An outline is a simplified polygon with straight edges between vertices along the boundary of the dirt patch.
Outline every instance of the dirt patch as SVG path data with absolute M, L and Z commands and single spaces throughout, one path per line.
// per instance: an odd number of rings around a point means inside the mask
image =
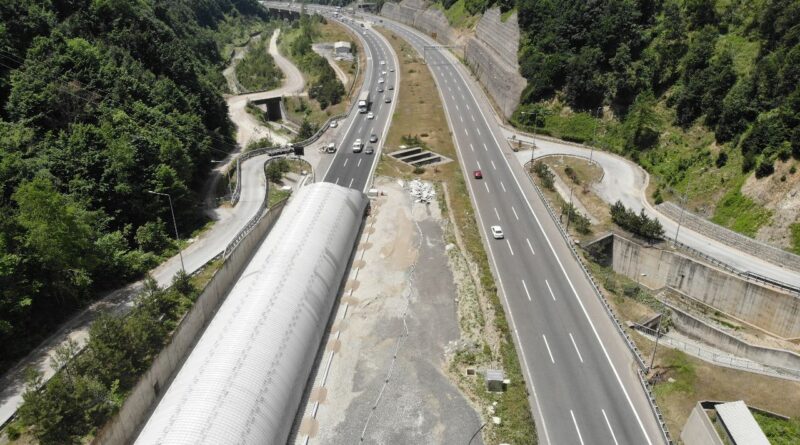
M 741 189 L 741 193 L 772 212 L 772 217 L 770 222 L 759 229 L 756 235 L 756 239 L 784 248 L 792 248 L 792 242 L 789 226 L 800 221 L 800 171 L 800 163 L 794 160 L 790 160 L 786 162 L 776 161 L 774 174 L 768 177 L 757 179 L 752 175 L 746 180 Z M 790 172 L 794 166 L 795 173 Z
M 374 231 L 363 236 L 355 257 L 362 262 L 360 267 L 351 268 L 350 282 L 360 284 L 345 289 L 317 375 L 296 440 L 301 444 L 305 434 L 310 435 L 309 443 L 340 444 L 365 443 L 444 443 L 454 440 L 465 443 L 481 424 L 480 417 L 446 375 L 444 357 L 447 346 L 459 338 L 456 310 L 456 287 L 448 266 L 442 228 L 442 216 L 436 202 L 429 204 L 415 202 L 396 180 L 378 177 L 375 185 L 383 194 L 373 202 L 373 211 L 369 222 Z M 319 406 L 316 421 L 312 421 L 310 414 L 316 402 Z M 325 369 L 331 352 L 333 357 L 329 371 Z M 326 374 L 327 380 L 324 389 L 320 383 Z

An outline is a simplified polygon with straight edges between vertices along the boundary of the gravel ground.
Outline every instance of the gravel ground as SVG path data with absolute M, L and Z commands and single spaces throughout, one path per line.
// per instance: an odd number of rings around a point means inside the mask
M 466 443 L 481 424 L 478 414 L 445 374 L 444 349 L 447 344 L 459 337 L 455 303 L 456 289 L 447 261 L 438 203 L 425 204 L 412 202 L 410 195 L 393 179 L 379 178 L 375 183 L 386 195 L 373 201 L 373 210 L 354 260 L 351 275 L 333 323 L 326 351 L 319 359 L 320 365 L 296 442 L 303 443 L 307 434 L 310 444 L 352 444 L 357 442 L 384 444 Z M 332 350 L 334 352 L 324 388 L 320 388 Z M 310 419 L 315 403 L 319 402 L 316 421 Z M 479 435 L 472 443 L 481 443 Z

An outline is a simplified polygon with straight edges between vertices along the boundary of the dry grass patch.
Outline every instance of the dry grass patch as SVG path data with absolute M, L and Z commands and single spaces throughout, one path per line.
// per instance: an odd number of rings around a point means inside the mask
M 800 383 L 713 365 L 679 351 L 659 345 L 655 360 L 654 390 L 658 404 L 667 422 L 668 427 L 673 437 L 678 437 L 690 413 L 697 401 L 706 400 L 726 401 L 743 400 L 749 405 L 775 412 L 795 418 L 800 417 Z M 624 286 L 636 284 L 631 280 L 597 264 L 587 261 L 613 308 L 622 320 L 636 321 L 655 314 L 655 311 L 642 302 L 622 295 Z M 648 364 L 655 344 L 634 330 L 627 329 Z
M 452 249 L 449 253 L 450 263 L 458 280 L 458 309 L 461 337 L 459 344 L 449 350 L 447 355 L 449 375 L 479 409 L 484 419 L 489 417 L 489 406 L 496 402 L 495 415 L 502 419 L 501 426 L 489 425 L 483 430 L 484 442 L 491 444 L 501 443 L 530 444 L 537 443 L 536 432 L 527 398 L 527 390 L 505 316 L 480 235 L 464 177 L 459 165 L 455 149 L 436 85 L 428 69 L 417 52 L 405 41 L 381 28 L 380 31 L 392 45 L 399 58 L 400 84 L 394 98 L 397 102 L 392 124 L 384 146 L 387 154 L 397 150 L 404 136 L 417 137 L 425 148 L 455 160 L 443 165 L 426 167 L 422 173 L 414 174 L 412 167 L 383 155 L 378 167 L 379 174 L 409 178 L 417 177 L 440 184 L 438 191 L 444 195 L 442 212 L 452 224 L 445 226 L 445 241 L 458 245 L 459 249 Z M 468 366 L 482 371 L 488 368 L 503 368 L 511 382 L 505 393 L 486 393 L 481 376 L 464 376 Z

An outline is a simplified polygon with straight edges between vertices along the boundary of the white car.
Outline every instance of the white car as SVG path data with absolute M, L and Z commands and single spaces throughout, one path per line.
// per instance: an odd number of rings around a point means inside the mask
M 394 72 L 395 70 L 393 67 L 389 69 L 390 72 Z
M 335 121 L 335 120 L 330 123 L 330 128 L 336 128 L 338 125 L 338 121 Z
M 490 227 L 491 233 L 494 239 L 502 239 L 504 238 L 504 234 L 500 225 L 494 225 Z
M 386 71 L 382 71 L 382 76 L 386 76 L 387 74 L 387 72 Z
M 363 144 L 360 138 L 355 140 L 352 146 L 352 150 L 354 153 L 358 153 L 362 151 L 363 147 Z
M 367 117 L 367 119 L 374 119 L 375 116 L 373 112 L 368 112 Z
M 384 65 L 387 63 L 383 60 L 381 60 L 380 63 L 380 65 Z
M 379 85 L 380 84 L 383 84 L 385 81 L 386 80 L 382 77 L 381 76 L 378 80 Z

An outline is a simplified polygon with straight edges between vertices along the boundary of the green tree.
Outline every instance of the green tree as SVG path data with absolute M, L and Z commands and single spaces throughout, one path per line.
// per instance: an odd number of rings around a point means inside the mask
M 169 245 L 170 241 L 165 222 L 160 217 L 154 221 L 150 221 L 137 228 L 135 238 L 136 242 L 140 249 L 149 252 L 160 253 Z

